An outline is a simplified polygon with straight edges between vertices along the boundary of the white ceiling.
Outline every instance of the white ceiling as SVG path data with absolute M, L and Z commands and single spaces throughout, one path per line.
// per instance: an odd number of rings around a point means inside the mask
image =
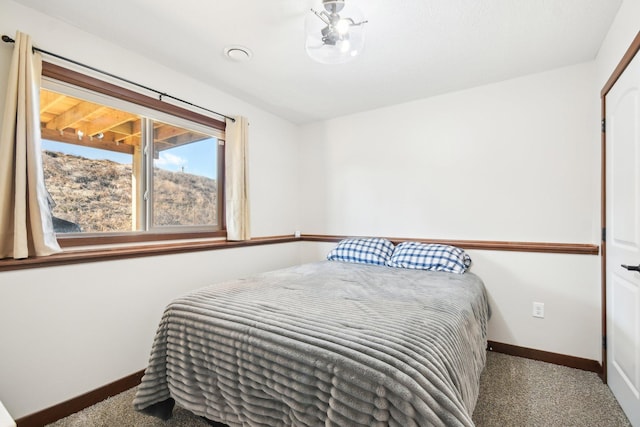
M 362 56 L 347 64 L 327 65 L 316 63 L 306 56 L 304 45 L 304 20 L 311 7 L 319 8 L 320 0 L 118 0 L 98 1 L 76 0 L 16 0 L 21 4 L 31 7 L 194 77 L 295 123 L 305 123 L 404 102 L 578 63 L 594 59 L 622 0 L 409 0 L 385 1 L 345 0 L 359 6 L 369 22 L 366 26 L 366 45 Z M 253 56 L 250 62 L 238 63 L 225 58 L 222 51 L 229 45 L 242 45 L 252 49 Z

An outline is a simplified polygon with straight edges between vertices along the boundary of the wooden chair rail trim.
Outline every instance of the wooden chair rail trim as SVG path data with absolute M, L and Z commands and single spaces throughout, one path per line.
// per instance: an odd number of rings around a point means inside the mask
M 46 257 L 36 257 L 19 260 L 8 259 L 0 260 L 0 272 L 4 271 L 91 262 L 151 256 L 200 251 L 227 249 L 250 246 L 285 243 L 300 241 L 325 242 L 338 242 L 343 239 L 351 236 L 303 234 L 299 239 L 291 235 L 254 238 L 248 241 L 237 242 L 214 240 L 169 243 L 165 242 L 144 245 L 91 249 L 74 249 Z M 426 243 L 436 243 L 447 244 L 467 249 L 503 251 L 553 253 L 591 255 L 599 255 L 599 246 L 591 244 L 493 241 L 432 239 L 410 238 L 387 238 L 395 244 L 405 241 L 416 241 Z
M 504 251 L 530 252 L 557 253 L 568 254 L 599 255 L 599 246 L 592 244 L 562 243 L 528 242 L 490 241 L 462 240 L 433 239 L 405 238 L 386 237 L 396 245 L 404 241 L 416 241 L 426 243 L 437 243 L 450 245 L 460 247 L 466 249 L 485 250 Z M 343 239 L 354 236 L 303 234 L 300 239 L 304 241 L 329 242 L 338 242 Z

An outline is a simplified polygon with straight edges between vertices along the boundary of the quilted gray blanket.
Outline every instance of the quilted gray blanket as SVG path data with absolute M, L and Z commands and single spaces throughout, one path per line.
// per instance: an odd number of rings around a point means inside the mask
M 472 273 L 457 274 L 326 261 L 298 266 L 206 287 L 175 300 L 166 309 L 159 326 L 148 365 L 134 401 L 135 409 L 165 418 L 170 417 L 174 402 L 200 416 L 232 426 L 472 426 L 471 417 L 479 392 L 479 380 L 485 361 L 488 304 L 483 282 Z

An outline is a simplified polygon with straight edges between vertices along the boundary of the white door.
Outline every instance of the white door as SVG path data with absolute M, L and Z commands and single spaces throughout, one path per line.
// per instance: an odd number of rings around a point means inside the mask
M 609 386 L 634 427 L 640 427 L 640 272 L 625 269 L 621 265 L 636 267 L 640 265 L 640 54 L 638 54 L 606 96 L 606 236 L 607 248 L 606 269 L 607 373 Z

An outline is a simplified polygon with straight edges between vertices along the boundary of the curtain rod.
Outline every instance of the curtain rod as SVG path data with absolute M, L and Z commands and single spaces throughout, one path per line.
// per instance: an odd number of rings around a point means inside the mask
M 161 102 L 163 97 L 172 99 L 179 102 L 189 105 L 225 118 L 235 122 L 235 118 L 228 116 L 179 98 L 158 90 L 146 86 L 113 74 L 85 64 L 79 62 L 74 60 L 48 51 L 33 46 L 33 51 L 39 52 L 88 69 L 119 80 L 155 93 L 159 95 L 158 98 Z M 2 35 L 2 41 L 9 43 L 13 43 L 16 41 L 7 35 Z

